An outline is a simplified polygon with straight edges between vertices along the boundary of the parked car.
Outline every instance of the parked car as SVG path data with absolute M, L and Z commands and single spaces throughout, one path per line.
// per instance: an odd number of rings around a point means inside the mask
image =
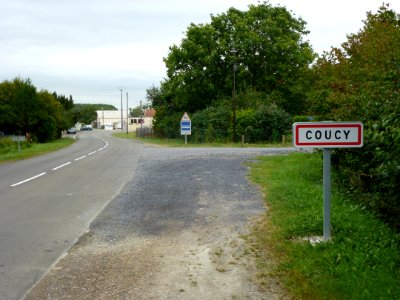
M 82 125 L 81 127 L 81 131 L 92 130 L 92 125 Z
M 72 127 L 68 129 L 67 132 L 69 134 L 76 134 L 76 128 L 74 127 Z

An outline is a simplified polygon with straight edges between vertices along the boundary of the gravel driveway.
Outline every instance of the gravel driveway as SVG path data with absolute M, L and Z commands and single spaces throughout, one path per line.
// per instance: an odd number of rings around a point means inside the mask
M 244 162 L 259 154 L 269 155 L 279 153 L 283 149 L 179 149 L 146 147 L 142 158 L 139 162 L 133 178 L 93 222 L 88 231 L 26 296 L 26 299 L 280 299 L 282 295 L 280 288 L 272 283 L 268 292 L 261 293 L 254 278 L 256 273 L 254 255 L 242 236 L 249 231 L 253 220 L 264 212 L 262 197 L 258 189 L 247 181 L 248 168 Z

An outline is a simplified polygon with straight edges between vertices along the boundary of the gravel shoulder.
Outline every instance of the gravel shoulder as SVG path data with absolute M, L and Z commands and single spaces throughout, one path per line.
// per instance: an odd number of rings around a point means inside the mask
M 255 154 L 192 153 L 188 155 L 176 154 L 173 150 L 148 148 L 140 162 L 133 178 L 92 223 L 88 231 L 47 273 L 27 294 L 24 299 L 278 299 L 287 298 L 284 290 L 272 279 L 268 287 L 261 290 L 257 281 L 255 260 L 256 252 L 245 239 L 255 221 L 265 210 L 260 191 L 246 179 L 248 169 L 245 162 Z

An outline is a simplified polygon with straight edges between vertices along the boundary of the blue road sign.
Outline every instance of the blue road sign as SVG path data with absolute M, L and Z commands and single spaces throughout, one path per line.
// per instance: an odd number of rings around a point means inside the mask
M 190 121 L 184 120 L 186 121 L 181 121 L 181 135 L 191 135 L 191 121 Z

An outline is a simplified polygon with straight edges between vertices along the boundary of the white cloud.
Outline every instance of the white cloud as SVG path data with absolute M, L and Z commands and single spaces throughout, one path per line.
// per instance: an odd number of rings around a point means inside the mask
M 34 0 L 0 0 L 0 81 L 20 76 L 24 78 L 29 77 L 39 89 L 44 88 L 59 93 L 73 96 L 77 102 L 104 102 L 119 106 L 119 94 L 117 87 L 123 85 L 129 91 L 131 101 L 137 103 L 145 98 L 145 90 L 154 84 L 158 85 L 165 75 L 165 67 L 162 58 L 167 56 L 169 46 L 180 43 L 188 26 L 192 23 L 210 23 L 210 14 L 219 14 L 227 11 L 231 6 L 245 11 L 249 4 L 257 4 L 258 0 L 151 0 L 147 1 L 139 0 Z M 316 0 L 270 0 L 271 5 L 282 4 L 306 21 L 311 32 L 308 38 L 316 51 L 320 53 L 332 46 L 338 46 L 346 40 L 346 34 L 358 32 L 369 9 L 375 11 L 381 5 L 382 0 L 349 1 L 341 0 L 332 1 Z M 399 12 L 400 3 L 391 6 Z

